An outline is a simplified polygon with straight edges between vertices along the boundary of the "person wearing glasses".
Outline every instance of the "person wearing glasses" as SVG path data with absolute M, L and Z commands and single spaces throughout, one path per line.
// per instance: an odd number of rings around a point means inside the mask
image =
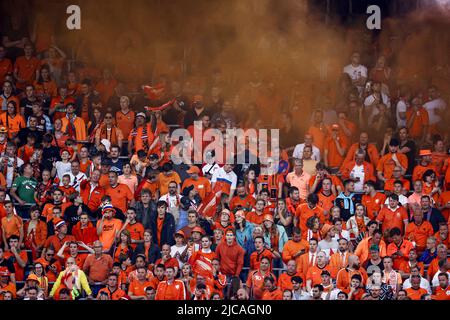
M 103 123 L 97 131 L 96 129 L 95 140 L 96 146 L 99 146 L 101 141 L 104 139 L 106 139 L 111 142 L 111 145 L 118 145 L 121 149 L 124 137 L 122 132 L 113 122 L 113 116 L 111 112 L 107 112 L 104 118 Z

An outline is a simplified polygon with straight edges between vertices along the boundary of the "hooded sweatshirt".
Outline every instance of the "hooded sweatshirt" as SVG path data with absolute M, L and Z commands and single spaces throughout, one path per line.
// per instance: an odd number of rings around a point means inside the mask
M 226 241 L 222 241 L 216 248 L 216 254 L 220 262 L 221 267 L 220 271 L 224 274 L 228 276 L 239 276 L 243 266 L 244 260 L 244 249 L 238 245 L 235 240 L 232 245 L 227 245 Z

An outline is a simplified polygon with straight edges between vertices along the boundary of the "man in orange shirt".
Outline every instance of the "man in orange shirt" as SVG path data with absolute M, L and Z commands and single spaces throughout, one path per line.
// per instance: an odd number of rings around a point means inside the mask
M 257 269 L 251 270 L 247 278 L 246 285 L 247 294 L 252 297 L 256 300 L 260 300 L 265 292 L 264 285 L 264 281 L 265 277 L 271 276 L 271 277 L 275 278 L 275 275 L 271 271 L 271 258 L 266 257 L 262 257 Z
M 47 249 L 51 247 L 57 252 L 59 251 L 65 242 L 69 242 L 76 241 L 75 237 L 67 234 L 68 232 L 68 227 L 65 221 L 59 218 L 55 218 L 53 222 L 55 233 L 55 235 L 48 237 L 44 244 L 44 248 L 42 254 L 43 257 Z
M 330 274 L 332 278 L 336 278 L 336 273 L 333 267 L 328 264 L 327 254 L 323 251 L 317 252 L 317 264 L 309 268 L 307 272 L 305 277 L 306 281 L 306 289 L 309 293 L 312 289 L 315 284 L 321 284 L 322 281 L 321 274 L 326 269 Z
M 426 249 L 427 238 L 434 234 L 433 228 L 430 222 L 424 221 L 423 216 L 424 218 L 422 211 L 419 209 L 415 209 L 413 216 L 413 221 L 407 225 L 405 234 L 405 238 L 414 243 L 420 257 L 422 252 Z
M 308 229 L 306 223 L 309 218 L 316 215 L 319 219 L 321 224 L 324 224 L 325 222 L 324 210 L 321 207 L 317 206 L 318 200 L 318 196 L 315 194 L 310 194 L 307 198 L 307 204 L 301 204 L 297 209 L 295 213 L 294 222 L 294 226 L 297 226 L 301 230 L 302 234 L 302 238 L 306 238 L 307 233 Z
M 180 280 L 174 279 L 175 273 L 173 267 L 167 267 L 166 270 L 166 275 L 167 279 L 165 281 L 161 281 L 158 285 L 155 300 L 187 300 L 186 293 L 184 282 Z
M 382 232 L 380 229 L 376 229 L 373 233 L 372 237 L 368 237 L 360 241 L 354 252 L 354 254 L 358 256 L 363 265 L 369 258 L 369 252 L 370 248 L 374 245 L 378 247 L 380 257 L 383 258 L 386 254 L 386 244 L 382 238 Z
M 344 161 L 340 169 L 341 174 L 342 173 L 341 180 L 353 179 L 355 182 L 355 192 L 361 192 L 363 188 L 363 184 L 368 181 L 372 180 L 376 180 L 372 164 L 364 160 L 365 156 L 365 151 L 359 149 L 355 154 L 355 160 Z
M 119 209 L 123 212 L 127 211 L 128 206 L 134 206 L 135 201 L 132 193 L 129 187 L 125 184 L 118 183 L 118 173 L 115 171 L 109 171 L 108 176 L 109 181 L 109 185 L 105 189 L 105 194 L 111 197 L 112 201 L 111 204 Z
M 271 263 L 274 258 L 279 258 L 279 254 L 274 252 L 274 249 L 268 249 L 265 244 L 264 242 L 264 238 L 262 236 L 258 236 L 254 238 L 255 251 L 250 255 L 250 270 L 255 270 L 259 269 L 259 266 L 263 257 L 266 257 L 270 262 L 269 267 L 272 268 Z
M 361 149 L 365 151 L 365 157 L 364 161 L 371 163 L 375 167 L 377 166 L 379 158 L 379 154 L 377 149 L 375 145 L 369 142 L 369 137 L 367 132 L 361 132 L 360 135 L 359 142 L 352 144 L 348 151 L 344 161 L 344 163 L 354 160 L 355 155 L 357 150 Z
M 33 83 L 37 75 L 37 72 L 41 64 L 40 60 L 33 56 L 33 48 L 32 44 L 26 44 L 24 47 L 24 55 L 17 58 L 14 65 L 14 76 L 17 81 L 17 88 L 24 89 L 27 84 Z
M 447 273 L 441 273 L 438 275 L 439 285 L 435 290 L 435 294 L 432 296 L 433 300 L 450 300 L 450 294 L 449 277 Z
M 422 295 L 427 294 L 427 290 L 420 287 L 421 279 L 422 278 L 418 275 L 412 275 L 410 279 L 411 284 L 411 288 L 406 289 L 407 296 L 411 298 L 411 300 L 421 300 Z
M 388 179 L 392 178 L 394 169 L 397 165 L 403 169 L 401 173 L 403 176 L 408 168 L 408 159 L 406 155 L 398 152 L 399 145 L 399 141 L 393 137 L 389 143 L 389 153 L 383 156 L 379 161 L 376 169 L 378 178 L 380 181 L 384 182 Z
M 384 184 L 384 189 L 385 191 L 397 193 L 395 190 L 395 185 L 396 181 L 400 181 L 402 183 L 402 187 L 400 190 L 402 193 L 405 189 L 405 191 L 409 192 L 411 187 L 410 185 L 410 181 L 404 178 L 402 174 L 403 169 L 399 166 L 395 166 L 393 170 L 393 174 L 392 178 L 386 180 Z
M 282 291 L 287 290 L 291 290 L 293 289 L 292 278 L 295 277 L 301 277 L 301 275 L 297 270 L 297 265 L 295 261 L 296 260 L 289 260 L 286 265 L 286 271 L 279 275 L 278 282 L 278 286 Z
M 384 205 L 386 200 L 386 196 L 382 193 L 376 192 L 375 185 L 374 181 L 368 180 L 364 185 L 364 194 L 361 201 L 366 208 L 366 213 L 368 217 L 372 220 L 376 218 L 379 212 Z
M 145 300 L 146 298 L 145 289 L 149 286 L 151 286 L 151 282 L 147 279 L 147 269 L 144 267 L 138 267 L 136 271 L 137 271 L 137 277 L 130 282 L 128 292 L 128 296 L 133 300 Z
M 122 132 L 123 136 L 128 139 L 130 133 L 134 126 L 135 118 L 135 112 L 131 110 L 130 109 L 130 101 L 128 97 L 126 96 L 121 96 L 120 99 L 120 110 L 116 112 L 115 116 L 116 124 Z
M 353 255 L 348 258 L 348 267 L 340 269 L 337 274 L 336 279 L 336 287 L 341 290 L 346 292 L 350 292 L 351 281 L 351 277 L 356 274 L 360 275 L 362 279 L 361 283 L 364 287 L 368 278 L 367 272 L 360 266 L 360 262 L 358 256 Z
M 318 206 L 323 208 L 324 209 L 324 213 L 328 216 L 330 212 L 332 207 L 334 206 L 334 202 L 336 198 L 332 191 L 332 179 L 331 179 L 327 177 L 322 180 L 322 191 L 318 191 L 318 200 L 319 198 Z
M 392 257 L 394 264 L 393 269 L 398 270 L 402 263 L 409 260 L 409 254 L 410 250 L 414 248 L 414 246 L 410 241 L 403 238 L 401 232 L 399 228 L 395 227 L 390 230 L 389 235 L 393 242 L 389 244 L 387 248 L 387 255 Z
M 271 276 L 268 276 L 264 278 L 264 293 L 261 300 L 282 300 L 282 291 L 278 288 L 275 286 L 276 282 L 275 278 Z
M 288 240 L 284 246 L 282 252 L 282 258 L 283 262 L 287 264 L 290 260 L 294 260 L 298 266 L 299 265 L 301 256 L 308 252 L 309 248 L 309 244 L 306 240 L 302 239 L 301 230 L 297 227 L 293 227 L 292 240 Z
M 328 134 L 328 130 L 325 125 L 323 121 L 323 112 L 321 109 L 317 109 L 314 111 L 313 118 L 313 122 L 311 126 L 309 128 L 307 132 L 313 136 L 314 138 L 314 144 L 320 149 L 320 153 L 324 151 L 326 138 Z
M 2 113 L 0 116 L 0 125 L 4 126 L 8 131 L 8 137 L 13 140 L 17 135 L 21 129 L 27 127 L 23 116 L 17 113 L 17 106 L 15 101 L 7 101 L 7 108 L 6 112 Z
M 207 178 L 198 176 L 200 175 L 200 170 L 197 166 L 193 165 L 186 171 L 189 175 L 190 173 L 190 178 L 185 179 L 182 185 L 181 190 L 182 190 L 192 185 L 194 186 L 195 190 L 197 190 L 200 197 L 203 199 L 207 196 L 206 195 L 212 191 L 210 182 Z
M 141 223 L 136 220 L 136 210 L 132 207 L 131 207 L 127 209 L 126 214 L 126 220 L 121 229 L 119 232 L 119 235 L 123 230 L 127 230 L 130 232 L 131 242 L 131 247 L 135 250 L 138 244 L 144 243 L 144 227 Z
M 428 133 L 429 121 L 429 116 L 428 112 L 422 105 L 421 97 L 413 98 L 411 104 L 413 106 L 406 111 L 406 121 L 407 125 L 406 125 L 409 130 L 410 135 L 412 139 L 419 141 L 425 141 Z
M 449 190 L 442 193 L 441 194 L 438 201 L 437 207 L 441 212 L 442 215 L 446 221 L 448 221 L 450 217 L 450 190 Z
M 303 163 L 302 159 L 295 159 L 294 164 L 294 170 L 286 175 L 286 182 L 292 187 L 297 187 L 300 194 L 300 198 L 304 200 L 308 195 L 310 191 L 309 188 L 309 181 L 311 176 L 303 170 Z
M 97 282 L 104 282 L 107 278 L 113 266 L 113 258 L 109 254 L 103 253 L 103 249 L 104 245 L 99 241 L 95 241 L 93 247 L 94 253 L 87 256 L 83 265 L 83 270 L 88 278 L 90 283 Z
M 246 192 L 246 189 L 244 184 L 240 183 L 239 185 L 238 183 L 236 190 L 236 194 L 231 200 L 229 204 L 230 208 L 234 213 L 238 210 L 243 210 L 246 212 L 250 212 L 254 206 L 255 206 L 256 202 L 255 198 Z
M 343 132 L 338 123 L 331 126 L 331 134 L 326 140 L 324 148 L 324 161 L 326 166 L 332 168 L 339 169 L 343 163 L 346 152 L 348 148 L 348 139 Z
M 108 277 L 106 285 L 104 288 L 100 289 L 97 296 L 97 300 L 101 300 L 101 295 L 106 294 L 110 301 L 111 300 L 119 300 L 125 296 L 126 295 L 125 291 L 124 291 L 118 287 L 118 275 L 114 273 L 110 273 Z
M 97 230 L 97 234 L 99 238 L 103 245 L 103 249 L 105 252 L 109 251 L 117 238 L 122 227 L 122 222 L 118 219 L 112 217 L 116 211 L 111 204 L 105 204 L 102 209 L 102 216 L 101 220 L 98 220 L 96 226 Z
M 412 181 L 421 180 L 422 180 L 424 172 L 430 169 L 434 171 L 438 178 L 439 174 L 438 170 L 432 163 L 432 154 L 431 150 L 427 150 L 423 149 L 425 150 L 420 150 L 419 154 L 421 158 L 420 162 L 415 166 L 413 172 L 412 177 Z
M 2 240 L 4 238 L 5 246 L 5 250 L 9 250 L 7 240 L 10 236 L 15 235 L 19 237 L 19 246 L 21 246 L 23 242 L 24 236 L 23 221 L 19 216 L 15 214 L 14 209 L 14 204 L 10 201 L 5 201 L 3 205 L 6 213 L 6 216 L 1 219 Z
M 408 216 L 407 212 L 405 208 L 398 205 L 399 201 L 398 195 L 392 194 L 388 197 L 389 201 L 389 205 L 381 209 L 376 219 L 381 226 L 383 232 L 394 228 L 398 228 L 404 234 L 405 231 L 408 224 Z

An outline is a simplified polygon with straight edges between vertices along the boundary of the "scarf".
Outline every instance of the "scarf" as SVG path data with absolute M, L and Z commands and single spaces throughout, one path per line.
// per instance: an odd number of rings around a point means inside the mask
M 76 119 L 76 115 L 72 118 L 70 118 L 67 114 L 66 116 L 68 120 L 68 124 L 66 130 L 66 134 L 71 138 L 75 140 L 76 140 L 76 128 L 74 124 L 74 123 Z
M 114 126 L 111 127 L 111 130 L 108 131 L 106 125 L 102 125 L 100 130 L 100 140 L 105 139 L 106 139 L 111 142 L 112 145 L 117 144 L 117 138 L 116 127 Z
M 65 271 L 64 274 L 61 279 L 61 283 L 63 283 L 71 292 L 72 298 L 75 299 L 81 294 L 81 285 L 79 275 L 79 271 L 80 271 L 78 267 L 76 267 L 75 271 L 71 272 L 68 270 Z

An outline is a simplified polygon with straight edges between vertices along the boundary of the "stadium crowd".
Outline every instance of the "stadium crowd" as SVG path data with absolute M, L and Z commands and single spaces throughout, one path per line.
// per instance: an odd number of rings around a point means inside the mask
M 151 84 L 141 83 L 138 92 L 130 92 L 128 84 L 116 79 L 112 68 L 101 69 L 93 63 L 68 64 L 65 52 L 55 44 L 39 49 L 25 37 L 4 35 L 0 49 L 0 219 L 0 300 L 59 300 L 93 299 L 102 300 L 248 300 L 450 300 L 449 244 L 450 184 L 448 110 L 446 99 L 435 85 L 397 84 L 395 70 L 388 66 L 395 53 L 380 49 L 372 60 L 355 50 L 341 69 L 338 83 L 319 93 L 325 102 L 307 107 L 295 99 L 301 84 L 295 84 L 291 92 L 282 94 L 276 84 L 256 71 L 238 88 L 227 83 L 217 68 L 203 84 L 193 85 L 194 80 L 162 75 Z M 280 161 L 269 165 L 276 169 L 265 175 L 264 163 L 244 164 L 209 152 L 202 165 L 177 164 L 170 161 L 175 142 L 171 141 L 171 130 L 182 127 L 193 133 L 195 121 L 200 121 L 202 129 L 263 128 L 280 128 Z M 245 157 L 258 151 L 245 144 Z M 295 97 L 286 105 L 286 96 Z

